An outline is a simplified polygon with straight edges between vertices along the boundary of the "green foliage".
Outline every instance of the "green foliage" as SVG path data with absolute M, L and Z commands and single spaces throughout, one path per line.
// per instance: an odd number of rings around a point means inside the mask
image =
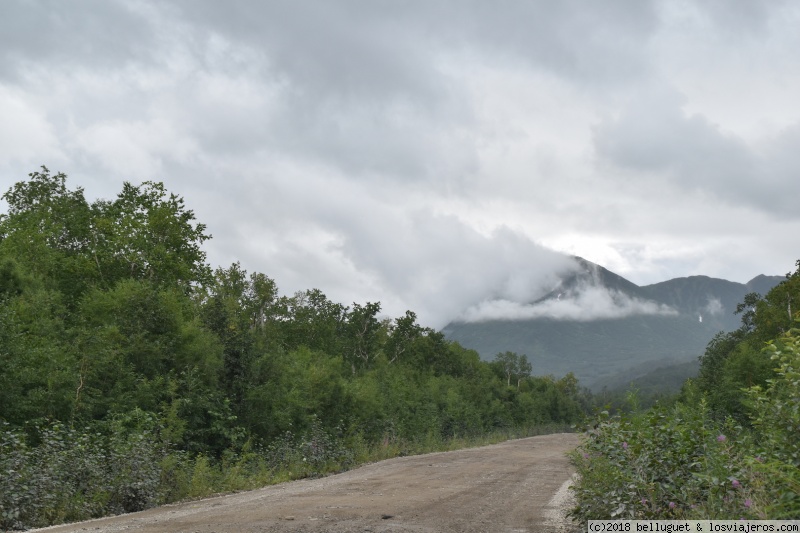
M 732 422 L 716 423 L 710 418 L 705 402 L 695 408 L 679 404 L 670 409 L 655 407 L 646 412 L 612 418 L 601 414 L 588 432 L 588 437 L 580 449 L 573 453 L 572 460 L 581 479 L 574 488 L 578 504 L 572 515 L 582 521 L 590 519 L 640 519 L 725 518 L 752 516 L 745 501 L 751 496 L 743 463 L 742 448 L 732 438 L 738 431 Z
M 0 473 L 0 529 L 31 527 L 139 509 L 164 502 L 336 471 L 364 461 L 498 438 L 528 434 L 534 428 L 555 423 L 560 429 L 580 418 L 580 395 L 575 378 L 533 377 L 525 356 L 515 356 L 512 378 L 479 359 L 478 354 L 446 340 L 442 333 L 419 325 L 412 310 L 394 320 L 381 318 L 379 302 L 343 306 L 314 289 L 282 297 L 274 281 L 262 273 L 248 274 L 238 263 L 210 272 L 201 246 L 209 237 L 180 197 L 167 192 L 162 183 L 124 184 L 116 199 L 86 203 L 82 189 L 69 189 L 65 174 L 52 174 L 44 167 L 7 191 L 8 213 L 0 215 Z
M 406 311 L 405 315 L 396 319 L 389 325 L 388 332 L 388 338 L 385 343 L 385 351 L 390 363 L 392 363 L 403 357 L 411 349 L 413 345 L 425 332 L 423 328 L 417 324 L 415 312 L 410 311 Z
M 579 503 L 572 513 L 579 520 L 615 518 L 655 519 L 688 518 L 730 518 L 784 519 L 800 517 L 800 371 L 800 330 L 791 328 L 788 314 L 791 302 L 800 294 L 800 260 L 797 272 L 763 298 L 751 294 L 739 310 L 744 313 L 742 326 L 737 332 L 715 336 L 701 362 L 700 377 L 685 386 L 680 401 L 670 408 L 658 407 L 613 419 L 602 413 L 593 423 L 586 442 L 571 456 L 580 476 L 574 488 Z M 777 335 L 764 346 L 763 338 L 773 334 Z
M 753 467 L 776 482 L 767 488 L 771 503 L 769 512 L 777 518 L 795 518 L 800 515 L 800 424 L 800 329 L 791 329 L 777 340 L 770 342 L 765 350 L 773 362 L 778 364 L 775 378 L 768 380 L 767 387 L 755 386 L 747 391 L 752 404 L 753 423 L 759 434 L 760 461 L 754 462 Z
M 97 280 L 98 274 L 92 260 L 92 211 L 85 199 L 81 188 L 70 190 L 66 184 L 66 175 L 60 173 L 52 176 L 46 167 L 42 167 L 42 172 L 31 172 L 29 181 L 17 183 L 2 196 L 9 206 L 8 214 L 0 214 L 0 256 L 12 259 L 25 271 L 46 281 L 50 289 L 55 289 L 63 295 L 68 303 L 77 298 L 85 288 Z
M 195 285 L 209 282 L 210 274 L 201 245 L 209 236 L 204 233 L 205 225 L 193 223 L 194 213 L 185 209 L 183 200 L 174 194 L 167 194 L 163 184 L 150 182 L 137 186 L 126 183 L 115 201 L 100 200 L 91 205 L 86 202 L 81 187 L 71 191 L 67 186 L 65 173 L 53 174 L 44 166 L 42 171 L 31 173 L 29 181 L 17 183 L 2 196 L 9 206 L 9 212 L 0 216 L 0 256 L 12 257 L 29 271 L 45 278 L 66 297 L 67 303 L 76 302 L 88 287 L 98 284 L 108 287 L 125 278 L 142 279 L 188 291 Z
M 75 387 L 76 354 L 75 347 L 69 342 L 65 320 L 66 310 L 61 293 L 38 286 L 27 287 L 19 296 L 0 300 L 0 418 L 16 424 L 45 416 L 66 420 L 71 416 Z
M 513 379 L 518 389 L 522 380 L 530 376 L 533 366 L 529 363 L 526 355 L 521 355 L 508 351 L 496 355 L 492 363 L 492 367 L 500 377 L 506 380 L 506 385 L 511 386 Z
M 357 367 L 368 368 L 377 355 L 380 323 L 377 317 L 381 307 L 380 303 L 372 303 L 368 302 L 364 306 L 354 303 L 351 309 L 346 314 L 346 319 L 344 327 L 344 354 L 351 364 L 354 373 Z
M 210 270 L 205 263 L 205 253 L 199 246 L 211 237 L 205 234 L 205 224 L 193 224 L 194 213 L 185 209 L 183 198 L 167 193 L 162 183 L 146 182 L 138 187 L 124 182 L 122 191 L 114 202 L 98 202 L 94 205 L 95 251 L 100 273 L 107 284 L 123 278 L 146 279 L 157 284 L 179 288 L 187 292 L 195 284 L 203 284 L 210 281 Z
M 10 259 L 5 259 L 0 265 L 0 299 L 18 296 L 22 293 L 22 285 L 23 283 L 16 263 Z
M 290 298 L 282 297 L 277 304 L 279 313 L 277 318 L 281 323 L 283 345 L 286 350 L 291 350 L 303 346 L 333 354 L 340 354 L 342 350 L 342 332 L 345 324 L 347 308 L 340 304 L 332 302 L 318 288 L 307 291 L 299 292 Z
M 158 502 L 159 474 L 159 460 L 163 453 L 149 430 L 140 430 L 132 433 L 114 432 L 110 435 L 88 429 L 80 431 L 57 424 L 38 423 L 27 427 L 27 432 L 9 428 L 6 423 L 0 423 L 0 468 L 6 474 L 0 478 L 0 526 L 4 529 L 44 526 L 63 521 L 71 521 L 101 516 L 105 514 L 142 510 Z
M 787 274 L 787 279 L 775 287 L 763 298 L 755 293 L 747 294 L 743 302 L 737 306 L 737 311 L 741 316 L 741 327 L 736 331 L 718 334 L 709 344 L 704 354 L 700 359 L 700 371 L 695 386 L 707 396 L 711 408 L 722 416 L 731 415 L 744 424 L 749 423 L 744 395 L 740 393 L 741 389 L 756 386 L 764 387 L 774 375 L 772 363 L 762 350 L 764 343 L 776 338 L 788 331 L 792 326 L 792 305 L 800 300 L 800 261 L 798 261 L 798 272 Z

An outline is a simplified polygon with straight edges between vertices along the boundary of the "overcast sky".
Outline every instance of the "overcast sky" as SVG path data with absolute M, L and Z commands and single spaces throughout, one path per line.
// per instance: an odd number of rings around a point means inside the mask
M 160 181 L 182 197 L 215 237 L 205 245 L 212 267 L 239 260 L 244 268 L 274 277 L 284 294 L 315 287 L 342 304 L 379 300 L 391 317 L 413 308 L 425 325 L 440 327 L 466 310 L 497 301 L 524 303 L 538 296 L 566 265 L 559 252 L 583 256 L 641 285 L 698 273 L 744 283 L 758 274 L 786 274 L 800 253 L 800 3 L 775 1 L 435 1 L 49 1 L 1 0 L 0 5 L 0 188 L 4 191 L 42 164 L 64 173 L 91 198 L 114 198 L 124 182 Z

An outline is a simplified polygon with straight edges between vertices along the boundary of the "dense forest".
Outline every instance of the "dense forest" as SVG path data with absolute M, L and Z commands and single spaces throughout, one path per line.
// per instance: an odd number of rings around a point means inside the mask
M 699 376 L 686 382 L 678 398 L 641 410 L 635 393 L 629 393 L 628 413 L 611 416 L 606 409 L 587 424 L 588 440 L 571 456 L 581 478 L 574 488 L 578 503 L 572 514 L 578 519 L 740 519 L 800 519 L 800 312 L 800 260 L 796 270 L 764 296 L 750 292 L 736 308 L 742 323 L 737 330 L 716 334 L 699 360 Z
M 0 473 L 0 529 L 23 528 L 140 509 L 165 502 L 344 469 L 363 461 L 461 444 L 490 435 L 524 435 L 549 424 L 569 425 L 582 416 L 581 396 L 575 377 L 538 377 L 525 356 L 503 352 L 492 362 L 481 362 L 477 353 L 445 339 L 442 333 L 420 325 L 412 311 L 393 319 L 382 316 L 380 302 L 334 303 L 317 289 L 282 296 L 274 280 L 262 273 L 249 273 L 238 263 L 214 270 L 207 263 L 202 244 L 211 237 L 180 198 L 159 183 L 125 184 L 116 198 L 88 203 L 81 188 L 69 188 L 66 175 L 41 168 L 3 194 L 8 210 L 0 216 Z

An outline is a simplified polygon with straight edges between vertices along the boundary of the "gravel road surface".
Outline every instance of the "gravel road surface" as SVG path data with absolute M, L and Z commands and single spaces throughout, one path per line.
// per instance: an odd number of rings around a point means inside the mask
M 42 529 L 48 533 L 84 532 L 187 533 L 325 532 L 336 533 L 423 532 L 435 533 L 506 532 L 560 532 L 577 530 L 563 516 L 570 503 L 568 488 L 573 475 L 564 453 L 576 447 L 580 437 L 575 434 L 554 434 L 510 441 L 485 447 L 393 459 L 363 466 L 344 473 L 323 478 L 290 482 L 257 490 L 156 508 L 137 513 Z

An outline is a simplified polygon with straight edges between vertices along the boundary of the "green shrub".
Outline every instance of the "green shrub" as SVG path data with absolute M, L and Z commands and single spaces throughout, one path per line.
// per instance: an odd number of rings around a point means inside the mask
M 778 366 L 775 370 L 776 378 L 767 381 L 766 389 L 756 385 L 747 391 L 752 404 L 752 421 L 759 434 L 757 459 L 751 462 L 753 468 L 767 477 L 772 481 L 764 487 L 769 503 L 768 508 L 770 516 L 777 519 L 797 518 L 800 514 L 800 329 L 792 329 L 775 341 L 768 343 L 765 351 Z
M 9 529 L 44 526 L 59 522 L 85 519 L 111 514 L 141 510 L 158 503 L 158 492 L 160 481 L 159 460 L 162 454 L 148 432 L 107 436 L 100 432 L 87 429 L 80 431 L 55 423 L 38 423 L 30 425 L 27 432 L 11 428 L 7 423 L 0 423 L 0 470 L 6 474 L 0 478 L 0 528 Z
M 723 421 L 711 416 L 704 399 L 675 404 L 671 409 L 657 407 L 645 412 L 611 418 L 605 413 L 593 422 L 584 444 L 570 456 L 580 476 L 574 488 L 578 503 L 572 514 L 578 520 L 621 518 L 639 519 L 700 518 L 723 518 L 791 519 L 800 516 L 800 354 L 800 330 L 793 329 L 768 344 L 764 350 L 778 366 L 764 388 L 758 385 L 741 392 L 752 429 L 739 426 L 730 417 Z
M 605 413 L 600 416 L 582 445 L 571 457 L 580 477 L 574 488 L 577 500 L 573 516 L 582 521 L 590 519 L 671 519 L 686 517 L 727 518 L 751 515 L 752 500 L 747 482 L 749 474 L 742 463 L 750 447 L 740 436 L 741 430 L 731 422 L 719 423 L 710 418 L 704 401 L 696 408 L 679 404 L 670 409 L 656 407 L 644 413 L 636 413 L 612 419 Z

